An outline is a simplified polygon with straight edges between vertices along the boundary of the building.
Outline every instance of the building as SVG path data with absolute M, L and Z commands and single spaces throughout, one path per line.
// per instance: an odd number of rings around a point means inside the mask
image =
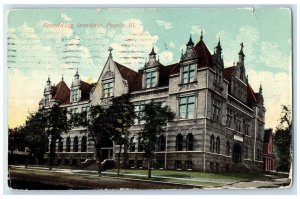
M 272 129 L 266 129 L 264 132 L 264 138 L 263 153 L 264 171 L 276 171 L 276 165 L 275 156 L 273 152 L 273 134 Z
M 87 110 L 91 106 L 98 104 L 105 106 L 109 103 L 111 98 L 127 93 L 130 93 L 130 101 L 134 104 L 137 115 L 141 115 L 145 103 L 152 101 L 159 103 L 163 106 L 168 105 L 176 114 L 176 119 L 166 125 L 167 130 L 164 135 L 160 135 L 153 167 L 167 169 L 209 171 L 213 172 L 228 171 L 263 170 L 262 152 L 264 135 L 263 137 L 265 114 L 264 102 L 261 85 L 256 94 L 249 84 L 244 62 L 243 42 L 238 56 L 238 61 L 232 66 L 224 68 L 221 43 L 217 43 L 213 53 L 209 52 L 202 35 L 196 45 L 190 37 L 186 46 L 186 50 L 182 52 L 180 62 L 169 65 L 162 65 L 153 48 L 149 55 L 149 59 L 141 70 L 135 71 L 114 61 L 111 48 L 105 65 L 96 84 L 89 84 L 80 80 L 77 70 L 70 90 L 63 80 L 57 86 L 51 86 L 49 78 L 44 93 L 44 98 L 40 101 L 40 106 L 51 107 L 52 104 L 57 103 L 71 111 L 76 112 Z M 89 137 L 88 132 L 84 129 L 74 129 L 61 140 L 57 140 L 57 163 L 62 164 L 76 164 L 86 159 L 93 158 L 93 144 Z M 135 124 L 131 128 L 128 136 L 130 144 L 128 153 L 130 167 L 135 168 L 146 167 L 143 155 L 143 145 L 139 133 L 143 127 L 143 120 L 136 119 Z M 114 158 L 114 152 L 117 147 L 108 139 L 101 152 L 107 158 Z

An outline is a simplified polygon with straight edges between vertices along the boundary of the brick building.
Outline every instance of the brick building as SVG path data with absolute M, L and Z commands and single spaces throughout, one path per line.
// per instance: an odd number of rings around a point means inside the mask
M 96 84 L 89 84 L 80 80 L 77 70 L 70 90 L 63 80 L 57 86 L 52 86 L 49 79 L 40 106 L 50 107 L 54 103 L 59 103 L 61 107 L 65 107 L 72 112 L 77 112 L 88 110 L 90 106 L 98 104 L 105 106 L 109 103 L 111 98 L 127 93 L 131 95 L 130 100 L 134 105 L 136 114 L 141 116 L 144 104 L 153 101 L 159 103 L 163 106 L 168 105 L 176 114 L 176 118 L 166 126 L 167 132 L 159 137 L 159 142 L 157 146 L 154 167 L 168 169 L 210 171 L 214 172 L 223 171 L 263 170 L 262 150 L 263 148 L 265 112 L 264 103 L 261 86 L 256 94 L 249 84 L 244 62 L 243 42 L 240 50 L 236 64 L 225 68 L 223 61 L 222 48 L 219 40 L 212 54 L 208 49 L 201 34 L 200 40 L 195 44 L 190 36 L 186 46 L 186 50 L 182 52 L 180 62 L 169 65 L 163 65 L 159 60 L 153 47 L 145 66 L 136 72 L 114 60 L 111 48 L 105 65 Z M 57 163 L 62 164 L 76 164 L 87 159 L 93 158 L 93 144 L 86 129 L 74 129 L 61 140 L 57 140 Z M 142 141 L 139 135 L 143 127 L 143 120 L 136 119 L 135 124 L 131 128 L 128 136 L 130 145 L 128 153 L 130 167 L 135 168 L 146 167 L 143 155 L 143 148 Z M 118 147 L 108 139 L 102 152 L 106 158 L 114 158 L 114 152 Z
M 276 171 L 276 163 L 275 156 L 273 152 L 273 134 L 272 129 L 268 129 L 264 131 L 264 138 L 263 153 L 264 171 Z

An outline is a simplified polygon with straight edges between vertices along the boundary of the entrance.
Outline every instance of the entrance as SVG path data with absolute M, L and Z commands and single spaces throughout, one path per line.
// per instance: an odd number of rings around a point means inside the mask
M 241 145 L 239 143 L 235 143 L 233 147 L 233 152 L 232 157 L 233 163 L 241 163 L 241 151 L 242 153 Z
M 113 157 L 113 143 L 110 139 L 106 139 L 102 141 L 101 151 L 101 155 L 102 161 L 106 159 L 112 159 Z

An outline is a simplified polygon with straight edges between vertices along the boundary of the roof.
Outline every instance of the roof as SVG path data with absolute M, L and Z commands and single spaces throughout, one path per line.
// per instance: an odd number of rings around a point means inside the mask
M 80 80 L 81 85 L 80 89 L 81 87 L 81 101 L 89 100 L 90 98 L 90 93 L 91 89 L 95 86 L 95 83 L 90 84 L 86 82 Z
M 118 63 L 119 62 L 114 61 L 123 79 L 127 80 L 129 87 L 132 87 L 135 82 L 136 84 L 136 77 L 138 73 L 127 67 Z
M 202 39 L 195 45 L 195 47 L 194 48 L 199 57 L 199 60 L 198 67 L 201 66 L 199 67 L 207 66 L 211 66 L 209 67 L 213 66 L 213 59 L 211 54 L 207 47 Z
M 60 81 L 56 86 L 52 87 L 53 89 L 53 94 L 52 92 L 53 99 L 54 99 L 63 103 L 64 102 L 68 101 L 70 97 L 70 90 L 69 88 L 64 81 Z
M 230 67 L 224 68 L 223 75 L 224 73 L 224 78 L 229 81 L 230 81 L 231 75 L 234 69 L 234 66 Z

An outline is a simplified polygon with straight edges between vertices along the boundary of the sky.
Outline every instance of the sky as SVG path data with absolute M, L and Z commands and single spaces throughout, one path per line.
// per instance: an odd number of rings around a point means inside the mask
M 211 53 L 220 38 L 223 51 L 224 67 L 229 67 L 238 61 L 238 53 L 240 49 L 240 43 L 244 42 L 245 65 L 250 84 L 256 93 L 262 84 L 266 113 L 265 128 L 275 128 L 278 124 L 282 105 L 291 106 L 291 101 L 292 41 L 291 10 L 281 7 L 252 8 L 140 8 L 131 9 L 127 8 L 63 9 L 43 9 L 11 10 L 8 16 L 7 43 L 8 108 L 8 124 L 10 129 L 23 124 L 30 112 L 37 111 L 39 102 L 42 98 L 48 75 L 54 84 L 59 83 L 63 77 L 69 88 L 78 67 L 81 80 L 89 82 L 96 82 L 108 57 L 108 48 L 112 47 L 114 60 L 136 71 L 143 66 L 153 46 L 158 55 L 161 63 L 166 65 L 180 61 L 181 49 L 185 50 L 190 34 L 195 44 L 198 42 L 202 30 L 204 41 Z

